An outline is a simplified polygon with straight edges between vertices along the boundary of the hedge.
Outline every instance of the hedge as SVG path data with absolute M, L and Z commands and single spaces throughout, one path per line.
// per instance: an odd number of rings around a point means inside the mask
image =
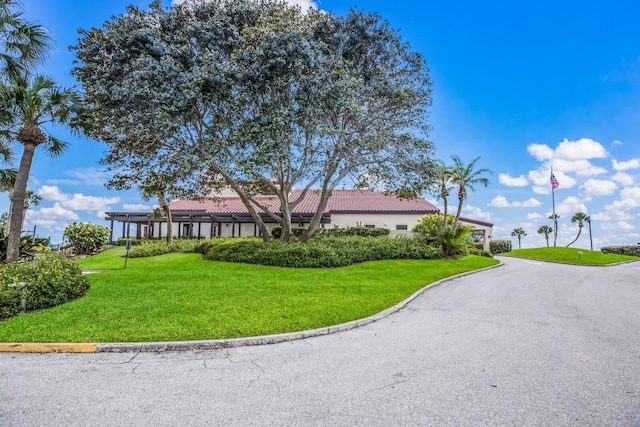
M 254 238 L 216 239 L 204 242 L 201 247 L 205 259 L 209 260 L 258 264 L 274 266 L 306 268 L 339 267 L 367 261 L 390 259 L 438 259 L 441 255 L 441 250 L 414 239 L 405 237 L 390 238 L 386 237 L 370 238 L 358 236 L 349 237 L 326 237 L 315 239 L 306 244 L 292 243 L 285 243 L 274 241 L 266 243 Z
M 390 236 L 390 229 L 384 228 L 372 228 L 360 226 L 349 226 L 342 228 L 338 227 L 330 228 L 317 228 L 313 237 L 347 237 L 351 236 L 370 237 L 375 237 Z M 281 237 L 282 229 L 280 226 L 276 226 L 271 229 L 271 235 L 273 239 L 278 239 Z M 307 229 L 307 227 L 292 227 L 292 235 L 295 237 L 300 237 Z
M 175 239 L 172 244 L 168 244 L 166 241 L 150 240 L 143 240 L 138 246 L 133 246 L 129 252 L 129 258 L 135 258 L 146 257 L 159 255 L 178 252 L 199 252 L 199 249 L 204 242 L 200 240 L 190 239 Z
M 26 310 L 36 310 L 59 305 L 84 295 L 89 288 L 89 284 L 85 276 L 83 276 L 80 267 L 73 261 L 51 254 L 39 256 L 32 262 L 17 262 L 0 265 L 0 318 L 7 318 L 17 315 L 22 311 L 21 300 L 26 300 Z
M 640 257 L 640 245 L 629 245 L 625 246 L 614 246 L 602 247 L 601 250 L 604 254 L 609 253 L 624 255 L 635 256 Z
M 494 254 L 504 253 L 512 251 L 512 244 L 511 240 L 494 240 L 490 242 L 490 251 L 493 255 Z

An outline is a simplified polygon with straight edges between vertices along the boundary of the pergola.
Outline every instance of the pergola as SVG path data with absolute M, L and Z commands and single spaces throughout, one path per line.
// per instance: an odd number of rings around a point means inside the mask
M 250 214 L 234 213 L 208 213 L 201 211 L 172 211 L 172 223 L 177 223 L 177 237 L 208 238 L 216 237 L 221 235 L 222 224 L 231 224 L 231 236 L 240 237 L 241 229 L 239 225 L 236 232 L 236 225 L 251 223 L 254 224 L 253 236 L 259 236 L 259 230 Z M 155 227 L 159 227 L 159 235 L 162 235 L 163 227 L 167 219 L 154 219 L 152 213 L 112 212 L 105 212 L 105 220 L 110 221 L 110 242 L 113 242 L 114 226 L 116 222 L 122 223 L 122 236 L 126 238 L 131 237 L 131 224 L 136 224 L 136 238 L 148 238 L 154 235 Z M 301 214 L 293 213 L 292 218 L 292 223 L 301 226 L 310 222 L 313 214 Z M 321 226 L 331 223 L 331 213 L 324 213 L 320 222 Z M 277 223 L 273 218 L 264 213 L 260 215 L 265 223 L 272 224 Z M 190 235 L 182 237 L 182 224 L 189 224 Z M 211 225 L 206 236 L 202 234 L 202 223 Z M 142 236 L 142 225 L 147 225 L 147 234 Z

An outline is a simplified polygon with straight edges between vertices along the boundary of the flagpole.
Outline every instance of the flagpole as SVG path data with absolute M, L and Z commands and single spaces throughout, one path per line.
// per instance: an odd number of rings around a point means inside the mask
M 552 183 L 552 210 L 553 214 L 552 214 L 554 222 L 554 247 L 556 247 L 558 230 L 557 229 L 557 217 L 555 211 L 555 187 Z M 553 168 L 551 165 L 551 175 L 553 178 Z

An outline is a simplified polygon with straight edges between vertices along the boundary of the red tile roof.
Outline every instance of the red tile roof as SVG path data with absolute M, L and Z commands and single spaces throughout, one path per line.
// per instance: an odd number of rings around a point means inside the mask
M 334 190 L 324 212 L 340 213 L 391 212 L 416 213 L 428 213 L 439 212 L 438 208 L 421 197 L 411 200 L 404 199 L 371 190 Z M 171 211 L 203 211 L 207 213 L 230 214 L 247 214 L 248 211 L 239 197 L 225 197 L 216 199 L 208 198 L 201 200 L 179 200 L 170 204 Z M 306 214 L 313 214 L 318 206 L 320 195 L 320 190 L 309 190 L 302 201 L 294 208 L 293 213 Z M 278 210 L 280 203 L 276 196 L 260 196 L 256 198 L 260 203 L 267 205 L 271 209 Z M 302 190 L 294 190 L 290 197 L 290 202 L 301 196 Z

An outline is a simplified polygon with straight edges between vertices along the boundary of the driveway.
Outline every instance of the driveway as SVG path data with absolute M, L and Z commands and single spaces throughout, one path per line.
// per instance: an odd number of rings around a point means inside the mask
M 0 354 L 0 426 L 79 426 L 102 425 L 140 426 L 261 425 L 315 426 L 354 425 L 368 426 L 423 425 L 452 425 L 623 426 L 640 425 L 640 262 L 611 267 L 578 267 L 506 258 L 502 267 L 448 282 L 423 294 L 398 313 L 367 326 L 342 333 L 281 344 L 202 352 L 105 354 Z

